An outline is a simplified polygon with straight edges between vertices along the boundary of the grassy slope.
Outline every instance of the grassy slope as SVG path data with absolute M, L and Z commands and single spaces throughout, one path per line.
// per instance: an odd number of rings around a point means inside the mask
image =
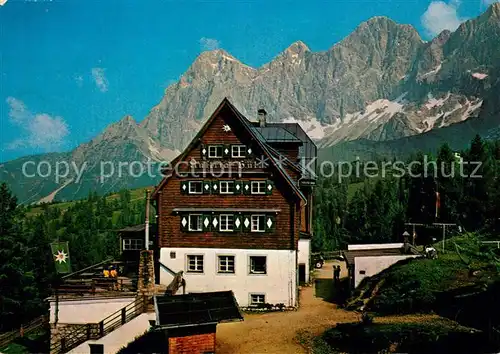
M 138 200 L 145 199 L 145 192 L 147 189 L 151 190 L 155 187 L 151 186 L 151 187 L 140 188 L 136 189 L 130 191 L 131 195 L 131 203 Z M 79 201 L 70 201 L 66 202 L 61 202 L 51 203 L 48 208 L 56 207 L 64 211 Z M 43 212 L 43 206 L 40 205 L 32 207 L 27 213 L 27 216 L 35 216 Z M 119 196 L 118 192 L 110 195 L 106 199 L 110 201 L 118 198 Z M 119 212 L 115 212 L 117 213 L 116 218 L 118 217 Z M 115 222 L 115 214 L 113 218 Z
M 356 308 L 362 305 L 363 301 L 368 299 L 368 309 L 382 314 L 428 312 L 433 311 L 437 293 L 465 287 L 480 287 L 498 280 L 498 274 L 494 258 L 490 250 L 482 249 L 475 235 L 467 235 L 453 238 L 447 241 L 445 245 L 446 253 L 440 253 L 437 260 L 425 259 L 418 259 L 401 262 L 378 274 L 364 281 L 357 289 L 349 307 Z M 436 244 L 436 249 L 440 250 L 441 244 Z M 378 284 L 378 289 L 374 295 L 374 290 Z M 459 245 L 458 254 L 455 244 Z

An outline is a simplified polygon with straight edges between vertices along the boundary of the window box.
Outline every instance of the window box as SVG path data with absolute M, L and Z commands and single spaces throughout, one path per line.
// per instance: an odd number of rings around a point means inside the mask
M 266 265 L 267 261 L 267 257 L 265 256 L 250 256 L 249 259 L 250 266 L 249 273 L 252 274 L 267 274 L 267 267 Z
M 220 255 L 222 256 L 218 256 L 218 273 L 225 273 L 234 274 L 235 272 L 235 258 L 236 257 L 232 256 Z
M 203 273 L 204 269 L 204 264 L 203 255 L 187 255 L 187 272 L 190 273 Z

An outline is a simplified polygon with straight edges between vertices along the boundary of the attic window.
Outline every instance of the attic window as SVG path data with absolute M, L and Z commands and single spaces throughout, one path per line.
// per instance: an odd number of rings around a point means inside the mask
M 245 145 L 232 145 L 231 148 L 231 154 L 232 158 L 245 158 L 247 150 Z
M 223 156 L 223 147 L 219 145 L 212 145 L 208 146 L 208 157 L 211 158 L 222 158 Z

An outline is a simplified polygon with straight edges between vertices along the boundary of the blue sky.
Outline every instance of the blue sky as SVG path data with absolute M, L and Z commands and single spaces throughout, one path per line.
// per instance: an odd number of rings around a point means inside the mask
M 374 16 L 387 16 L 398 22 L 413 24 L 425 39 L 444 28 L 454 29 L 462 20 L 479 15 L 492 0 L 452 0 L 448 2 L 421 0 L 303 1 L 295 2 L 247 0 L 213 1 L 186 1 L 44 0 L 0 0 L 0 32 L 0 162 L 28 154 L 52 151 L 66 151 L 93 138 L 107 126 L 128 114 L 141 121 L 162 96 L 164 89 L 179 78 L 201 51 L 216 48 L 223 48 L 248 65 L 259 66 L 267 62 L 296 40 L 302 40 L 314 51 L 325 50 L 346 36 L 360 23 Z

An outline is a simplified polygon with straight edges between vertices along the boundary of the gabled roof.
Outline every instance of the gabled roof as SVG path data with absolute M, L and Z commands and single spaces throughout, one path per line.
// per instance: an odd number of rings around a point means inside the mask
M 278 174 L 284 179 L 294 192 L 303 202 L 307 202 L 307 200 L 296 184 L 293 181 L 283 168 L 279 165 L 271 153 L 270 148 L 254 130 L 251 122 L 234 107 L 227 98 L 224 98 L 222 102 L 206 122 L 183 152 L 176 158 L 172 161 L 171 165 L 175 165 L 179 161 L 184 159 L 190 151 L 194 148 L 198 141 L 203 135 L 214 120 L 224 108 L 230 109 L 234 115 L 253 139 L 269 160 L 273 168 L 278 171 Z M 152 194 L 152 198 L 155 198 L 157 194 L 172 175 L 172 174 L 165 176 L 158 186 L 155 189 Z

